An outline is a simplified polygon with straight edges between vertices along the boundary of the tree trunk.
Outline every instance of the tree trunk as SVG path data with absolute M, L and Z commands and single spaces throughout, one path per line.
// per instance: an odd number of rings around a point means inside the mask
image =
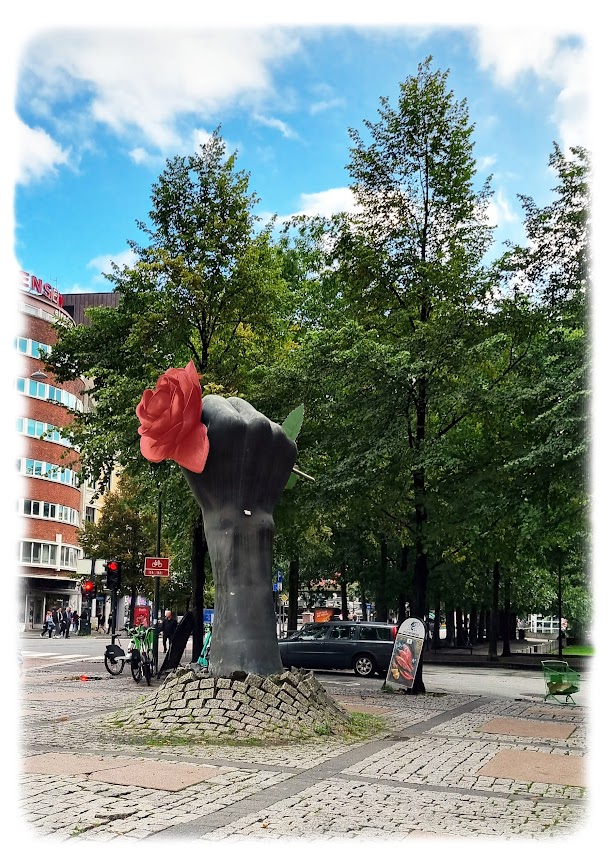
M 349 612 L 348 606 L 347 591 L 347 583 L 345 578 L 343 578 L 340 583 L 341 593 L 341 614 L 343 620 L 348 620 Z M 346 569 L 343 565 L 343 574 Z
M 192 590 L 191 605 L 194 617 L 194 626 L 192 638 L 192 662 L 197 662 L 203 646 L 203 608 L 203 597 L 205 578 L 205 563 L 206 547 L 203 528 L 203 517 L 200 510 L 192 528 L 192 547 L 191 566 Z
M 477 611 L 476 606 L 473 602 L 470 609 L 469 622 L 469 641 L 471 645 L 475 645 L 477 640 Z
M 477 640 L 478 644 L 482 644 L 485 640 L 485 617 L 486 613 L 485 609 L 482 605 L 479 611 L 478 625 L 477 636 Z
M 298 630 L 298 624 L 297 620 L 298 614 L 299 574 L 299 562 L 297 557 L 289 562 L 289 572 L 288 619 L 288 633 Z
M 440 648 L 440 616 L 441 608 L 440 599 L 437 599 L 434 612 L 433 642 L 433 646 L 436 651 Z
M 387 545 L 385 537 L 380 539 L 380 559 L 379 578 L 377 582 L 375 600 L 375 605 L 376 613 L 375 620 L 383 622 L 387 622 L 388 618 L 387 591 Z
M 130 626 L 134 626 L 134 617 L 136 601 L 137 593 L 137 588 L 134 582 L 131 587 L 131 594 L 130 599 L 129 614 Z
M 507 657 L 511 655 L 510 642 L 510 584 L 508 572 L 505 574 L 503 592 L 504 590 L 504 609 L 502 617 L 502 633 L 503 641 L 502 656 Z
M 498 622 L 499 591 L 500 585 L 500 573 L 499 562 L 495 561 L 492 574 L 492 605 L 490 617 L 490 625 L 488 633 L 488 659 L 493 661 L 497 660 Z
M 362 620 L 365 621 L 367 620 L 367 608 L 365 588 L 364 583 L 360 581 L 360 592 L 361 604 Z
M 462 611 L 460 607 L 456 607 L 455 613 L 456 617 L 456 647 L 463 647 L 465 643 L 464 634 L 463 620 L 463 616 Z
M 452 648 L 455 644 L 456 635 L 455 632 L 455 625 L 453 607 L 446 608 L 445 614 L 446 626 L 446 634 L 445 645 Z
M 406 591 L 408 586 L 408 546 L 403 546 L 401 550 L 400 567 L 399 565 L 401 587 L 398 596 L 398 610 L 397 623 L 399 627 L 407 617 L 406 607 L 407 599 Z

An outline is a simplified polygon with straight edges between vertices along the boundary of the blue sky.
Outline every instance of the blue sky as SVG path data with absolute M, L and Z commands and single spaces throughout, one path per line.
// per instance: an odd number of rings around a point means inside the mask
M 527 27 L 494 27 L 491 22 L 397 21 L 379 20 L 339 22 L 273 22 L 257 27 L 224 26 L 228 21 L 203 22 L 182 31 L 175 16 L 172 29 L 118 24 L 67 28 L 59 19 L 51 29 L 26 31 L 15 64 L 17 151 L 14 192 L 14 253 L 18 266 L 54 284 L 60 292 L 110 290 L 102 275 L 111 262 L 130 263 L 127 239 L 141 239 L 135 220 L 147 220 L 151 189 L 169 156 L 192 153 L 218 124 L 230 149 L 238 151 L 238 166 L 251 174 L 251 189 L 260 196 L 257 214 L 327 213 L 352 206 L 348 188 L 349 126 L 364 131 L 363 119 L 376 120 L 380 96 L 397 101 L 400 82 L 417 72 L 418 63 L 431 54 L 433 67 L 450 71 L 449 84 L 458 98 L 466 97 L 474 132 L 479 184 L 491 173 L 494 193 L 491 210 L 497 241 L 522 239 L 522 215 L 517 194 L 529 194 L 541 205 L 550 199 L 553 178 L 546 165 L 554 143 L 590 146 L 589 96 L 589 49 L 580 27 L 568 22 Z
M 516 195 L 529 194 L 540 204 L 548 203 L 553 179 L 546 167 L 553 141 L 592 148 L 596 163 L 593 243 L 596 270 L 592 330 L 595 361 L 593 379 L 594 570 L 600 595 L 598 608 L 610 608 L 610 490 L 613 484 L 611 445 L 609 255 L 611 182 L 609 136 L 611 57 L 608 5 L 600 0 L 514 0 L 509 4 L 443 0 L 429 4 L 380 0 L 375 5 L 313 0 L 307 4 L 268 1 L 215 4 L 208 0 L 174 0 L 169 4 L 107 0 L 103 3 L 31 0 L 7 6 L 0 34 L 2 141 L 0 208 L 4 289 L 12 297 L 20 267 L 56 285 L 61 292 L 109 290 L 101 275 L 112 261 L 127 262 L 127 238 L 139 239 L 135 222 L 148 216 L 150 190 L 169 156 L 190 153 L 218 124 L 261 199 L 259 213 L 327 212 L 348 206 L 348 127 L 363 128 L 362 119 L 376 120 L 379 96 L 397 100 L 399 82 L 416 73 L 418 63 L 432 53 L 434 68 L 450 69 L 449 83 L 459 98 L 466 97 L 475 132 L 475 154 L 482 169 L 478 181 L 491 172 L 494 195 L 492 214 L 497 240 L 521 240 L 521 211 Z M 16 304 L 9 300 L 0 317 L 5 433 L 14 437 L 14 336 L 16 332 Z M 13 463 L 16 446 L 5 446 L 0 522 L 10 534 L 17 494 Z M 564 840 L 566 848 L 583 854 L 586 834 Z M 595 712 L 593 727 L 597 734 L 608 714 Z M 603 616 L 596 623 L 597 642 L 605 636 Z M 606 795 L 595 796 L 595 807 L 605 806 Z

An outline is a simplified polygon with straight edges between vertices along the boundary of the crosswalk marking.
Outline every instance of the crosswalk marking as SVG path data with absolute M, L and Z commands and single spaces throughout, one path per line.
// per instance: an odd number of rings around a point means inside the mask
M 62 657 L 67 659 L 70 658 L 85 658 L 90 655 L 79 654 L 75 653 L 71 654 L 66 654 L 55 652 L 40 652 L 34 651 L 22 650 L 23 657 L 55 657 L 60 658 Z

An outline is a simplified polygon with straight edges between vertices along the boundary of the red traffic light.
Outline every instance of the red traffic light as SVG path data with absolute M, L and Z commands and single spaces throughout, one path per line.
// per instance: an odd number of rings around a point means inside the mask
M 117 572 L 119 568 L 118 562 L 116 561 L 109 561 L 106 565 L 106 570 L 112 572 Z
M 83 588 L 83 592 L 88 596 L 92 595 L 96 591 L 96 586 L 95 582 L 89 580 L 84 583 Z

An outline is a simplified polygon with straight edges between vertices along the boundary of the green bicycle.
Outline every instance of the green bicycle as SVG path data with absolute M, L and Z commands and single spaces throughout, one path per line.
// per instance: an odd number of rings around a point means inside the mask
M 138 683 L 144 675 L 147 685 L 151 685 L 151 680 L 154 669 L 154 661 L 153 644 L 155 628 L 140 626 L 128 631 L 132 641 L 133 645 L 131 652 L 130 665 L 132 676 L 135 682 Z

